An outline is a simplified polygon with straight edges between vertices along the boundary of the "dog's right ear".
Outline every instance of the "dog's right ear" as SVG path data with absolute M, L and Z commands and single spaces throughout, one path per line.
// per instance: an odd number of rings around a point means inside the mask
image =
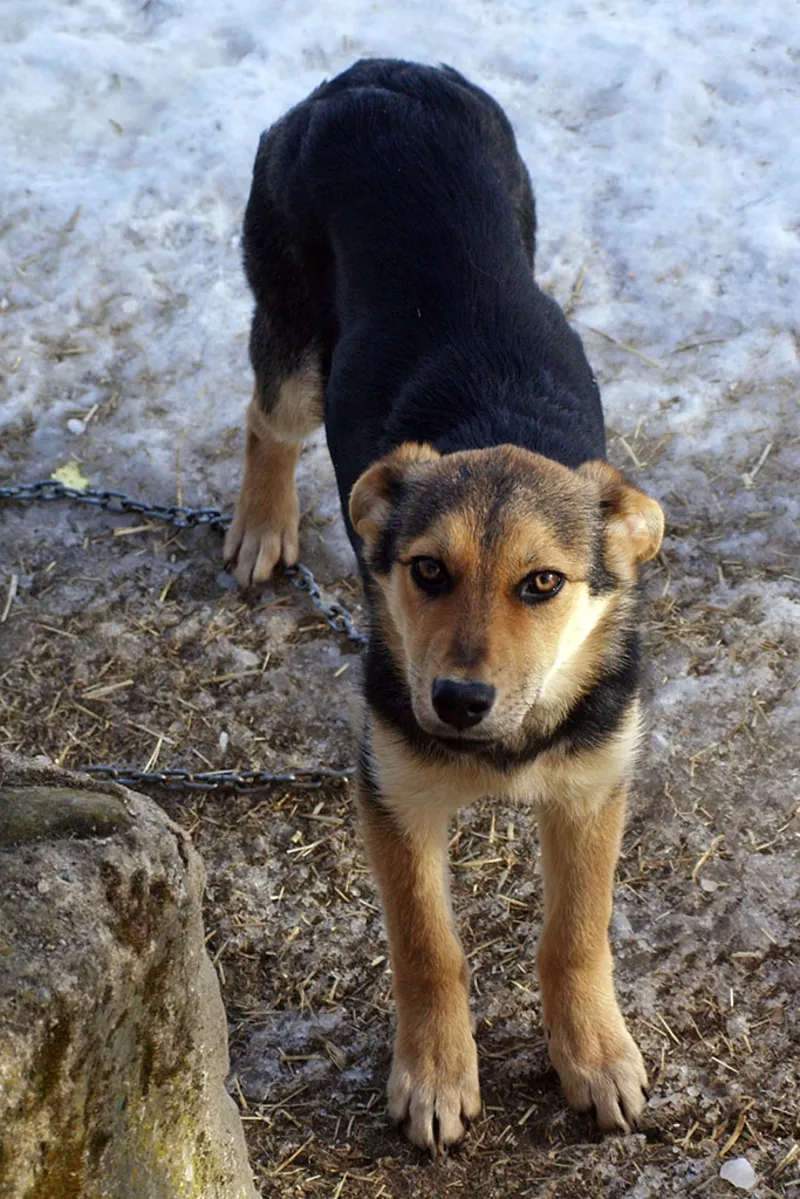
M 385 528 L 405 481 L 416 473 L 426 464 L 439 458 L 439 453 L 431 445 L 409 442 L 405 442 L 365 471 L 356 482 L 351 492 L 349 503 L 350 520 L 356 533 L 364 542 L 368 550 L 374 550 Z

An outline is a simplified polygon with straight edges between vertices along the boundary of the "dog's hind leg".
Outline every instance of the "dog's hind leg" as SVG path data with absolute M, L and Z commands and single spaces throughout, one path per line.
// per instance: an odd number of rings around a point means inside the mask
M 226 564 L 242 587 L 268 580 L 278 562 L 292 566 L 298 559 L 299 507 L 295 479 L 295 472 L 303 439 L 322 422 L 323 387 L 317 358 L 310 354 L 275 390 L 271 403 L 265 403 L 257 372 L 255 391 L 247 415 L 244 474 L 234 519 L 225 539 L 224 553 Z
M 302 441 L 322 423 L 324 412 L 324 365 L 330 317 L 330 258 L 323 245 L 313 237 L 287 200 L 287 174 L 298 124 L 302 127 L 303 113 L 298 109 L 267 132 L 260 142 L 244 224 L 244 260 L 247 277 L 256 300 L 249 347 L 255 375 L 255 391 L 247 416 L 244 476 L 235 516 L 225 540 L 225 561 L 242 587 L 267 580 L 278 562 L 291 566 L 297 561 L 299 510 L 294 476 Z

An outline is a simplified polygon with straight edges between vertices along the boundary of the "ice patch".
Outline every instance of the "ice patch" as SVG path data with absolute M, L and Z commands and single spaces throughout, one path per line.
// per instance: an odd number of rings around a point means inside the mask
M 724 1163 L 720 1169 L 720 1178 L 729 1182 L 737 1189 L 750 1190 L 756 1185 L 756 1174 L 752 1167 L 745 1157 L 738 1157 Z

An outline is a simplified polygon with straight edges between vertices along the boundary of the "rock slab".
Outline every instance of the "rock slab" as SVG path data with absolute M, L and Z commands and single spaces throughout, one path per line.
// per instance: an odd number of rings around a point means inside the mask
M 204 877 L 202 862 L 185 834 L 150 801 L 117 785 L 102 786 L 41 763 L 26 764 L 0 755 L 0 1196 L 16 1199 L 257 1199 L 237 1109 L 223 1085 L 229 1067 L 225 1016 L 216 975 L 206 953 L 201 912 Z

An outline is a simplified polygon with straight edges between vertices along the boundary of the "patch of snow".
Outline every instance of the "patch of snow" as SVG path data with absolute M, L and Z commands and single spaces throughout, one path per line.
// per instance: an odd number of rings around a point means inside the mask
M 173 495 L 176 445 L 195 499 L 203 500 L 205 479 L 232 497 L 235 457 L 209 473 L 206 447 L 239 426 L 250 387 L 246 342 L 250 302 L 239 265 L 239 228 L 259 133 L 285 109 L 361 55 L 392 55 L 451 63 L 490 89 L 510 113 L 536 188 L 540 222 L 539 278 L 564 302 L 583 264 L 586 270 L 576 321 L 594 362 L 609 348 L 595 328 L 635 347 L 657 365 L 623 352 L 603 379 L 609 422 L 627 428 L 669 406 L 667 428 L 683 451 L 736 454 L 752 461 L 787 417 L 785 381 L 797 370 L 791 323 L 800 306 L 796 211 L 800 166 L 786 133 L 800 118 L 792 44 L 795 14 L 778 0 L 736 9 L 710 2 L 664 6 L 595 2 L 539 12 L 514 1 L 444 0 L 433 19 L 428 2 L 411 0 L 402 7 L 315 0 L 265 6 L 258 0 L 229 0 L 225 7 L 98 0 L 89 7 L 50 0 L 17 0 L 6 6 L 0 129 L 4 192 L 0 269 L 9 282 L 4 299 L 3 357 L 8 373 L 1 422 L 7 430 L 32 422 L 33 461 L 53 464 L 63 456 L 65 416 L 98 403 L 100 417 L 87 429 L 85 454 L 95 482 L 119 483 L 127 462 L 138 461 L 136 477 L 156 500 Z M 724 422 L 708 420 L 712 409 L 746 375 L 753 402 L 727 401 Z

